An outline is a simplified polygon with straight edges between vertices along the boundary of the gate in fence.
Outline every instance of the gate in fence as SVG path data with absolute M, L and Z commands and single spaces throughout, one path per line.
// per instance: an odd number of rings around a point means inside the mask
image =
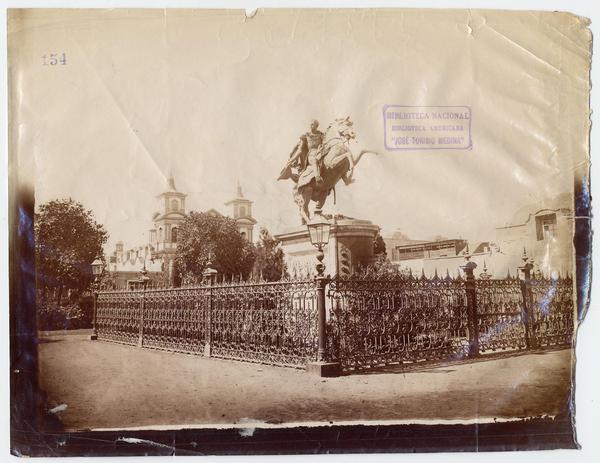
M 94 326 L 99 339 L 146 347 L 222 358 L 298 367 L 316 363 L 335 365 L 344 370 L 354 370 L 390 364 L 409 365 L 430 361 L 451 362 L 490 354 L 571 345 L 574 333 L 573 281 L 570 277 L 553 279 L 532 276 L 530 263 L 521 267 L 522 278 L 508 276 L 504 279 L 474 278 L 474 264 L 466 263 L 463 277 L 428 278 L 407 276 L 372 280 L 316 278 L 312 280 L 257 283 L 223 284 L 190 288 L 153 289 L 124 291 L 102 291 L 96 294 Z

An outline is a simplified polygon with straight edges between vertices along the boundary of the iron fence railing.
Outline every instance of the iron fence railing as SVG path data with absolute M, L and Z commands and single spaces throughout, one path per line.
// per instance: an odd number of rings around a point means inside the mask
M 273 283 L 251 284 L 247 283 L 225 284 L 188 288 L 154 289 L 123 291 L 99 291 L 96 298 L 96 330 L 99 339 L 152 348 L 217 357 L 302 367 L 316 358 L 317 340 L 316 293 L 313 281 L 284 281 Z
M 152 348 L 223 358 L 299 367 L 312 363 L 336 365 L 345 371 L 390 364 L 414 364 L 427 361 L 448 362 L 488 355 L 495 352 L 509 352 L 572 345 L 574 333 L 573 281 L 570 277 L 544 278 L 538 275 L 532 278 L 530 265 L 521 266 L 522 276 L 501 279 L 475 278 L 472 264 L 463 265 L 464 276 L 433 278 L 406 276 L 365 280 L 317 278 L 310 280 L 263 283 L 229 283 L 188 288 L 115 290 L 97 292 L 95 297 L 94 328 L 99 339 Z
M 328 295 L 331 308 L 329 326 L 329 351 L 331 360 L 339 362 L 346 368 L 359 368 L 372 365 L 429 360 L 444 360 L 466 356 L 468 352 L 468 331 L 467 300 L 463 281 L 459 279 L 432 279 L 407 277 L 376 281 L 362 280 L 339 280 L 331 282 Z

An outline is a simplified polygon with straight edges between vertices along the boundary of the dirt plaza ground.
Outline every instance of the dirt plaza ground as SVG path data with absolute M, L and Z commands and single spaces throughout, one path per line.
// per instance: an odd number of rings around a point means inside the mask
M 46 392 L 48 413 L 59 418 L 66 430 L 167 426 L 184 427 L 211 424 L 279 423 L 296 422 L 350 422 L 370 420 L 401 421 L 503 419 L 560 414 L 564 412 L 570 394 L 571 350 L 535 353 L 405 372 L 390 368 L 334 378 L 318 378 L 299 370 L 193 356 L 88 340 L 86 332 L 46 334 L 41 336 L 39 347 L 40 386 Z

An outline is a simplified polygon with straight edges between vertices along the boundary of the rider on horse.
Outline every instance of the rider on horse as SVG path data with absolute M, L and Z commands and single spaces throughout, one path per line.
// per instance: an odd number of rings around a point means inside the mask
M 278 180 L 282 180 L 290 178 L 300 186 L 310 183 L 313 178 L 319 185 L 323 182 L 321 175 L 322 154 L 321 149 L 324 139 L 324 133 L 318 130 L 319 122 L 316 120 L 311 121 L 310 131 L 300 136 L 300 141 L 294 148 L 286 165 L 279 176 Z M 298 172 L 297 174 L 292 173 L 292 168 L 296 168 Z
M 349 117 L 334 120 L 325 133 L 318 131 L 318 121 L 312 121 L 310 131 L 300 137 L 300 141 L 291 153 L 285 167 L 281 172 L 278 180 L 292 179 L 295 184 L 293 190 L 294 201 L 299 205 L 302 222 L 307 223 L 310 219 L 308 205 L 311 200 L 316 203 L 316 210 L 321 210 L 328 196 L 335 191 L 335 184 L 341 179 L 346 185 L 353 183 L 352 175 L 356 165 L 365 153 L 376 153 L 369 150 L 362 150 L 355 158 L 350 149 L 349 142 L 355 138 L 353 124 Z

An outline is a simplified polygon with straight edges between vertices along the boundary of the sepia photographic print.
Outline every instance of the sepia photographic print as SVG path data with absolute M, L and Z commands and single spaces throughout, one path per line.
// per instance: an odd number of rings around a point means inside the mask
M 590 278 L 589 109 L 591 37 L 587 19 L 565 12 L 454 10 L 309 10 L 259 9 L 253 16 L 237 10 L 119 9 L 14 9 L 8 11 L 11 337 L 11 450 L 19 456 L 77 456 L 529 450 L 576 448 L 574 387 L 576 330 L 587 309 Z

